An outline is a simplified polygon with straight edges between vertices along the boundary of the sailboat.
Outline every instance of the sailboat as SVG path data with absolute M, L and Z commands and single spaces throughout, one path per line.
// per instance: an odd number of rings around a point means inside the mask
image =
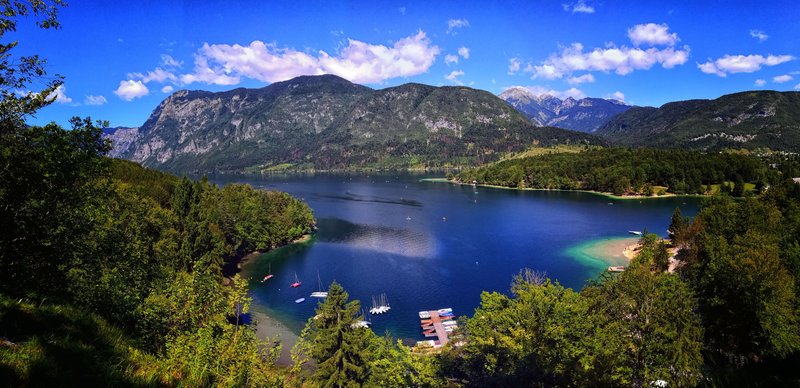
M 271 272 L 271 262 L 269 265 L 269 274 L 268 274 L 262 279 L 261 283 L 263 283 L 267 280 L 271 279 L 274 276 Z
M 312 292 L 310 296 L 312 297 L 319 298 L 325 298 L 328 296 L 328 292 L 324 291 L 322 291 L 321 286 L 321 281 L 319 275 L 319 271 L 317 271 L 318 273 L 318 283 L 319 291 L 315 292 Z
M 300 287 L 302 283 L 299 280 L 295 271 L 295 282 L 291 284 L 291 287 L 294 288 Z
M 388 299 L 385 293 L 382 293 L 376 300 L 375 296 L 372 297 L 373 307 L 369 310 L 370 314 L 382 314 L 386 312 L 391 309 L 388 302 Z
M 351 327 L 356 328 L 365 328 L 370 327 L 372 323 L 369 319 L 367 315 L 365 315 L 363 309 L 361 311 L 361 317 L 362 319 L 355 322 L 351 325 Z

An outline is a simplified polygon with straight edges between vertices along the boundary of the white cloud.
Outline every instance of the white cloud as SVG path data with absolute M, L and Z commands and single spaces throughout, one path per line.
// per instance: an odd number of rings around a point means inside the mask
M 786 75 L 782 75 L 774 77 L 773 78 L 773 82 L 778 83 L 784 83 L 793 80 L 793 78 L 791 75 L 785 74 Z
M 166 54 L 162 54 L 164 55 L 161 55 L 161 64 L 164 66 L 169 67 L 178 68 L 182 67 L 183 63 L 183 62 L 177 60 L 170 55 Z
M 548 95 L 556 97 L 560 99 L 565 99 L 571 97 L 579 100 L 588 96 L 581 90 L 573 87 L 566 90 L 560 91 L 545 87 L 535 85 L 533 86 L 513 86 L 503 89 L 506 90 L 516 88 L 522 88 L 530 91 L 533 95 L 537 96 Z
M 606 99 L 610 99 L 617 100 L 623 102 L 625 102 L 625 94 L 620 91 L 614 91 L 616 92 L 610 94 L 606 96 Z
M 766 84 L 766 80 L 762 79 L 757 79 L 754 84 L 756 85 L 754 86 L 764 86 Z
M 469 21 L 466 19 L 452 19 L 448 20 L 448 27 L 446 31 L 447 34 L 450 34 L 455 35 L 457 32 L 454 30 L 462 28 L 470 27 Z
M 581 0 L 574 3 L 562 4 L 563 10 L 574 13 L 580 13 L 591 14 L 595 12 L 594 7 Z
M 595 82 L 595 79 L 593 75 L 589 73 L 579 76 L 575 77 L 571 77 L 566 80 L 568 84 L 574 84 L 591 83 Z
M 339 53 L 333 56 L 321 50 L 315 56 L 289 48 L 280 48 L 274 45 L 255 40 L 246 46 L 221 44 L 204 44 L 195 56 L 195 67 L 192 73 L 180 75 L 179 79 L 182 84 L 197 82 L 221 85 L 231 85 L 239 83 L 242 76 L 270 83 L 289 79 L 301 75 L 336 74 L 353 82 L 364 83 L 377 83 L 391 78 L 412 76 L 426 72 L 432 65 L 440 50 L 437 46 L 433 45 L 424 32 L 420 31 L 416 34 L 396 41 L 391 47 L 370 44 L 351 39 Z
M 444 77 L 446 79 L 458 85 L 463 85 L 463 82 L 457 78 L 465 74 L 463 71 L 459 70 L 455 70 L 450 73 Z
M 321 68 L 321 72 L 335 74 L 354 82 L 372 83 L 381 82 L 387 79 L 399 77 L 407 77 L 427 72 L 440 52 L 439 47 L 432 44 L 424 32 L 420 31 L 415 35 L 400 39 L 391 47 L 380 45 L 373 45 L 351 39 L 348 46 L 343 49 L 338 57 L 330 57 L 324 52 L 320 51 L 319 64 Z
M 761 55 L 726 55 L 713 61 L 709 61 L 701 64 L 697 64 L 698 68 L 703 72 L 709 74 L 715 74 L 721 77 L 727 76 L 727 74 L 740 73 L 751 73 L 760 70 L 762 66 L 773 66 L 796 59 L 790 55 L 780 55 L 776 56 L 772 55 L 765 57 Z
M 459 57 L 456 55 L 451 54 L 447 54 L 444 58 L 445 64 L 449 66 L 451 64 L 457 64 L 459 61 Z
M 113 92 L 122 99 L 126 101 L 130 101 L 136 98 L 142 97 L 148 94 L 149 90 L 141 80 L 127 80 L 123 81 L 120 81 L 118 88 Z
M 514 57 L 509 59 L 508 73 L 509 75 L 513 75 L 520 71 L 521 65 L 521 60 L 518 58 Z
M 574 43 L 559 54 L 553 54 L 545 61 L 538 65 L 528 65 L 525 71 L 533 73 L 533 78 L 556 79 L 562 78 L 576 71 L 599 71 L 608 72 L 613 71 L 620 75 L 625 75 L 636 70 L 646 70 L 658 63 L 666 70 L 685 63 L 688 59 L 690 51 L 688 46 L 678 49 L 671 47 L 661 49 L 653 48 L 643 49 L 639 48 L 617 47 L 612 44 L 605 48 L 596 48 L 588 52 L 583 52 L 583 45 L 579 43 Z
M 174 90 L 173 86 L 169 85 L 165 85 L 167 86 L 162 87 L 161 91 L 163 92 L 161 93 L 170 93 Z
M 176 83 L 178 79 L 176 75 L 159 67 L 145 74 L 136 72 L 134 73 L 128 73 L 127 76 L 129 79 L 140 80 L 145 84 L 154 81 L 162 83 L 168 80 Z
M 66 87 L 62 84 L 57 87 L 48 97 L 48 99 L 51 99 L 60 104 L 65 104 L 72 103 L 73 99 L 66 95 Z
M 646 44 L 651 46 L 660 45 L 674 46 L 680 39 L 678 38 L 677 33 L 670 33 L 669 28 L 667 24 L 661 24 L 650 23 L 646 24 L 638 24 L 628 29 L 628 37 L 635 46 Z
M 795 85 L 793 89 L 796 90 L 800 90 L 800 83 L 796 85 Z
M 107 103 L 107 99 L 104 96 L 100 95 L 87 95 L 86 97 L 85 95 L 84 103 L 87 105 L 99 106 Z
M 468 59 L 470 55 L 470 49 L 466 47 L 460 47 L 458 50 L 458 55 L 464 58 L 464 59 Z
M 749 31 L 751 37 L 752 37 L 762 42 L 768 39 L 770 37 L 763 31 L 754 29 Z

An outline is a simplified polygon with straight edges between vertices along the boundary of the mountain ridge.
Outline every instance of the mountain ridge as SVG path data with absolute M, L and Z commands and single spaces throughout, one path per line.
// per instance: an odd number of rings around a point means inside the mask
M 567 129 L 590 133 L 595 131 L 615 116 L 625 111 L 631 107 L 618 100 L 587 97 L 577 100 L 570 96 L 563 100 L 550 94 L 536 94 L 523 87 L 510 87 L 497 96 L 502 99 L 529 118 L 534 125 L 541 126 L 554 126 Z
M 572 143 L 603 144 L 599 138 L 556 128 L 536 128 L 519 112 L 489 92 L 461 86 L 437 87 L 413 83 L 375 90 L 332 75 L 298 77 L 257 89 L 239 88 L 221 92 L 179 90 L 162 101 L 139 129 L 126 149 L 115 149 L 119 156 L 152 167 L 177 172 L 208 172 L 259 171 L 285 167 L 304 169 L 453 167 L 479 164 L 495 160 L 503 153 L 522 150 L 533 145 Z
M 755 148 L 764 147 L 776 150 L 795 152 L 800 151 L 800 92 L 756 91 L 745 91 L 721 96 L 715 99 L 697 99 L 669 102 L 658 108 L 648 107 L 634 107 L 612 119 L 594 133 L 613 142 L 627 146 L 678 147 L 712 150 L 726 148 Z

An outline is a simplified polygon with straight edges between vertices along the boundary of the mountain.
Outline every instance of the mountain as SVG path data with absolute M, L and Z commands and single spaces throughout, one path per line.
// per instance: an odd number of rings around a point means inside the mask
M 103 128 L 103 136 L 111 140 L 113 145 L 113 147 L 108 156 L 115 158 L 121 157 L 129 150 L 131 145 L 135 142 L 138 137 L 139 131 L 139 127 L 115 127 L 111 128 Z
M 634 107 L 612 119 L 595 133 L 617 143 L 633 146 L 672 147 L 706 149 L 767 147 L 776 150 L 800 152 L 800 92 L 749 91 L 726 95 L 713 100 L 692 100 L 667 103 L 659 108 L 645 107 Z
M 299 77 L 258 89 L 237 89 L 216 93 L 201 91 L 178 91 L 162 101 L 136 133 L 117 130 L 109 136 L 114 141 L 118 134 L 136 137 L 131 141 L 115 141 L 117 155 L 151 167 L 179 172 L 210 172 L 259 171 L 284 168 L 320 169 L 438 167 L 479 164 L 497 159 L 502 153 L 523 150 L 534 144 L 588 143 L 599 144 L 604 142 L 596 137 L 555 128 L 535 128 L 519 113 L 491 93 L 465 87 L 435 87 L 411 83 L 375 91 L 333 75 Z
M 563 100 L 548 94 L 536 95 L 527 89 L 520 87 L 511 87 L 498 96 L 529 118 L 534 125 L 541 126 L 552 126 L 584 132 L 593 132 L 617 115 L 632 107 L 617 100 L 594 98 L 584 98 L 577 101 L 571 97 Z

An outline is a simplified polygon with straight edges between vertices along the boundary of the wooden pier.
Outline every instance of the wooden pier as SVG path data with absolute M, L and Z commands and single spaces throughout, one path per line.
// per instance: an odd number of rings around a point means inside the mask
M 452 320 L 455 318 L 452 314 L 451 309 L 443 309 L 447 315 L 442 316 L 439 310 L 426 311 L 428 316 L 430 317 L 422 318 L 423 311 L 420 313 L 421 327 L 423 330 L 423 334 L 427 337 L 436 337 L 439 339 L 434 347 L 440 347 L 445 345 L 448 343 L 449 339 L 448 331 L 443 323 L 445 321 Z

